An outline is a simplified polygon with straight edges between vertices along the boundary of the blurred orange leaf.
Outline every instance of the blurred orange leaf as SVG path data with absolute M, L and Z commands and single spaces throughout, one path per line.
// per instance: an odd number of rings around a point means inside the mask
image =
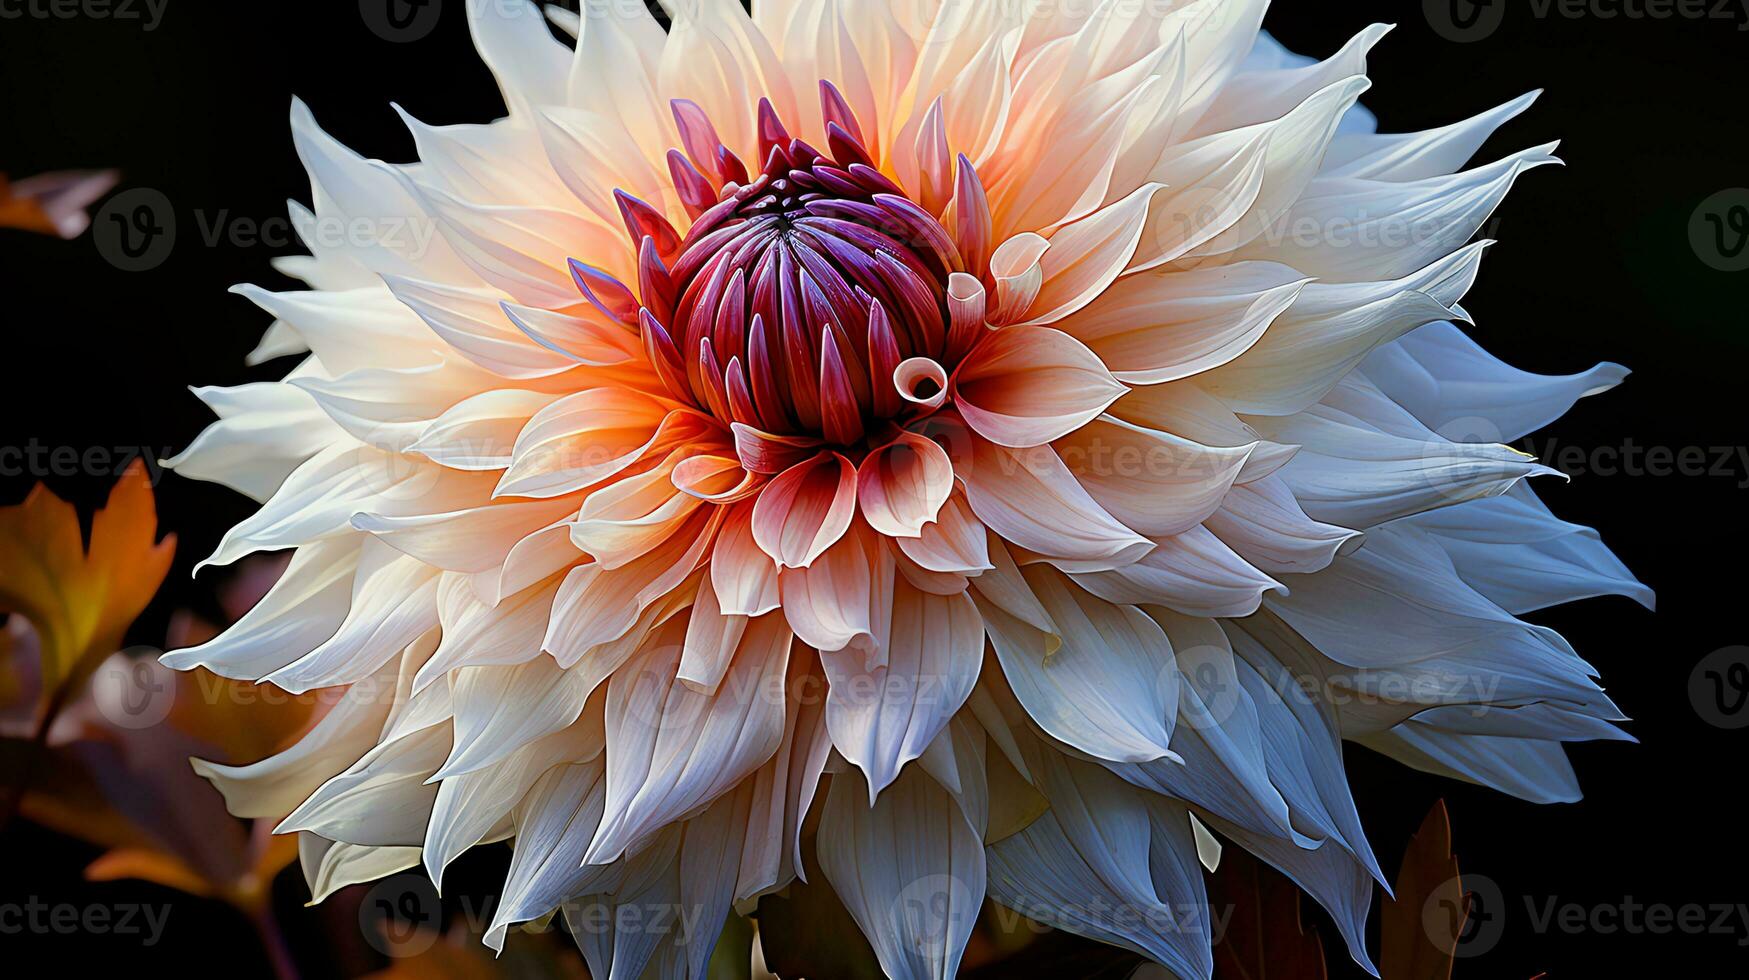
M 93 520 L 88 548 L 84 543 L 76 510 L 39 484 L 20 505 L 0 508 L 0 611 L 20 614 L 32 623 L 40 640 L 40 724 L 46 723 L 75 687 L 121 645 L 123 635 L 154 594 L 167 573 L 174 551 L 174 535 L 156 543 L 157 522 L 152 490 L 144 466 L 137 461 L 129 467 Z
M 533 980 L 590 980 L 582 958 L 558 930 L 516 936 L 506 945 L 502 956 L 497 957 L 475 936 L 458 927 L 440 938 L 427 931 L 422 931 L 398 946 L 419 952 L 394 957 L 386 969 L 368 975 L 360 980 Z
M 1458 866 L 1451 850 L 1451 832 L 1447 810 L 1442 799 L 1433 806 L 1409 844 L 1397 879 L 1394 899 L 1386 901 L 1381 912 L 1381 954 L 1379 960 L 1381 980 L 1450 980 L 1456 947 L 1468 913 Z
M 1224 848 L 1218 871 L 1209 878 L 1209 908 L 1232 913 L 1214 948 L 1214 976 L 1219 980 L 1325 980 L 1327 973 L 1321 941 L 1317 933 L 1305 927 L 1301 917 L 1301 894 L 1296 884 L 1236 846 Z
M 82 233 L 90 224 L 85 208 L 114 187 L 119 177 L 114 171 L 66 171 L 43 174 L 13 182 L 0 173 L 0 226 L 71 239 Z

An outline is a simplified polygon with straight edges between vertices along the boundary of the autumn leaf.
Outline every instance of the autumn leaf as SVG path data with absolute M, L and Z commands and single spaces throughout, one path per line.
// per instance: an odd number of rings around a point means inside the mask
M 174 535 L 157 542 L 154 499 L 145 468 L 138 460 L 129 467 L 93 520 L 88 548 L 83 542 L 76 509 L 39 484 L 20 505 L 0 508 L 0 612 L 20 614 L 34 626 L 38 639 L 39 670 L 38 726 L 46 726 L 58 708 L 104 659 L 119 648 L 126 630 L 152 598 L 169 569 L 174 550 Z
M 395 957 L 386 969 L 368 975 L 360 980 L 590 980 L 581 958 L 558 930 L 519 936 L 506 945 L 502 956 L 495 958 L 479 937 L 457 927 L 440 938 L 425 930 L 399 945 L 417 953 Z
M 1381 953 L 1379 961 L 1381 980 L 1450 980 L 1456 947 L 1468 913 L 1458 866 L 1451 852 L 1451 830 L 1444 801 L 1437 801 L 1408 845 L 1397 880 L 1394 899 L 1384 903 L 1381 916 Z
M 1219 980 L 1324 980 L 1327 975 L 1321 940 L 1316 932 L 1306 928 L 1301 918 L 1301 893 L 1296 885 L 1238 847 L 1224 848 L 1218 870 L 1209 880 L 1209 909 L 1231 914 L 1214 948 L 1214 976 Z
M 0 227 L 12 228 L 69 239 L 78 237 L 91 223 L 84 209 L 115 186 L 120 176 L 115 171 L 67 171 L 43 174 L 13 182 L 0 174 Z

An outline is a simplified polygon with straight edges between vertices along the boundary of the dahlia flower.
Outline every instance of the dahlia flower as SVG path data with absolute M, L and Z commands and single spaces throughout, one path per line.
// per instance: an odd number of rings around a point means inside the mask
M 1650 597 L 1590 531 L 1556 520 L 1522 481 L 1550 471 L 1505 445 L 1624 376 L 1613 364 L 1568 377 L 1531 376 L 1503 365 L 1454 325 L 1487 243 L 1471 240 L 1521 172 L 1555 161 L 1550 143 L 1468 170 L 1465 162 L 1529 97 L 1440 130 L 1383 136 L 1360 105 L 1375 26 L 1323 62 L 1292 55 L 1261 31 L 1264 0 L 1015 4 L 967 0 L 667 0 L 667 31 L 635 1 L 551 14 L 573 46 L 518 3 L 469 3 L 474 41 L 501 85 L 509 116 L 487 125 L 429 126 L 407 116 L 421 160 L 400 166 L 355 156 L 294 104 L 291 125 L 315 204 L 291 209 L 311 254 L 280 265 L 310 290 L 238 289 L 276 317 L 254 359 L 303 356 L 283 381 L 196 392 L 221 416 L 172 466 L 262 501 L 207 561 L 293 548 L 288 573 L 224 636 L 165 659 L 299 691 L 348 686 L 349 693 L 296 748 L 243 768 L 198 763 L 241 816 L 285 817 L 317 893 L 422 864 L 433 877 L 474 844 L 510 839 L 514 854 L 488 942 L 557 908 L 681 908 L 674 928 L 576 928 L 594 976 L 700 976 L 724 917 L 818 869 L 895 978 L 951 976 L 985 897 L 1052 925 L 1137 950 L 1185 978 L 1211 973 L 1203 872 L 1225 842 L 1270 861 L 1329 911 L 1359 963 L 1377 865 L 1345 782 L 1341 741 L 1536 801 L 1577 798 L 1562 741 L 1623 737 L 1593 671 L 1559 636 L 1516 615 L 1603 592 Z

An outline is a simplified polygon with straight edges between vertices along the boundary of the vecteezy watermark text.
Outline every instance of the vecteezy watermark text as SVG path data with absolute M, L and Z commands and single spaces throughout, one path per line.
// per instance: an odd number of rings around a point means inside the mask
M 0 903 L 0 935 L 34 934 L 39 935 L 97 935 L 138 936 L 143 947 L 155 946 L 162 937 L 171 909 L 168 904 L 126 903 L 102 904 L 51 903 L 33 895 L 20 902 Z
M 168 0 L 0 0 L 0 20 L 73 20 L 84 19 L 139 23 L 143 31 L 150 32 L 156 29 L 161 22 Z

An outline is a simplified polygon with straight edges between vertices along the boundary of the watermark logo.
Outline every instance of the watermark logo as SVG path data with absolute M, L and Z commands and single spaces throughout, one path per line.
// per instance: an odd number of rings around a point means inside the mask
M 122 651 L 107 658 L 94 674 L 91 682 L 92 698 L 103 717 L 118 728 L 136 731 L 156 726 L 166 719 L 175 703 L 177 687 L 175 674 L 157 660 L 161 652 L 153 648 L 139 647 Z
M 964 881 L 953 875 L 939 874 L 918 878 L 901 890 L 889 908 L 889 919 L 897 934 L 910 937 L 923 950 L 944 950 L 950 948 L 953 938 L 969 934 L 981 908 L 981 903 Z
M 1732 730 L 1749 727 L 1749 646 L 1737 645 L 1719 649 L 1699 661 L 1691 672 L 1688 684 L 1689 697 L 1694 710 L 1704 721 L 1718 728 Z
M 1424 12 L 1429 23 L 1436 33 L 1448 40 L 1460 43 L 1467 43 L 1484 39 L 1493 34 L 1504 20 L 1506 3 L 1502 0 L 1424 0 Z
M 1718 271 L 1735 272 L 1749 269 L 1749 189 L 1732 188 L 1714 194 L 1701 203 L 1690 218 L 1688 230 L 1690 244 L 1697 257 L 1708 266 Z
M 359 906 L 360 928 L 367 942 L 380 953 L 395 958 L 419 955 L 436 943 L 440 935 L 441 904 L 435 886 L 422 875 L 408 873 L 394 876 L 377 883 L 367 892 Z
M 100 255 L 113 266 L 126 272 L 142 272 L 157 268 L 169 257 L 176 239 L 176 217 L 170 201 L 163 193 L 151 188 L 133 188 L 109 198 L 92 223 L 93 238 Z
M 1454 901 L 1445 888 L 1435 888 L 1422 909 L 1424 930 L 1437 947 L 1451 946 L 1457 959 L 1484 955 L 1496 946 L 1504 930 L 1506 903 L 1499 886 L 1489 877 L 1466 873 L 1459 880 L 1464 893 Z
M 411 43 L 427 37 L 433 31 L 442 12 L 442 0 L 359 0 L 360 17 L 373 34 L 392 43 Z

